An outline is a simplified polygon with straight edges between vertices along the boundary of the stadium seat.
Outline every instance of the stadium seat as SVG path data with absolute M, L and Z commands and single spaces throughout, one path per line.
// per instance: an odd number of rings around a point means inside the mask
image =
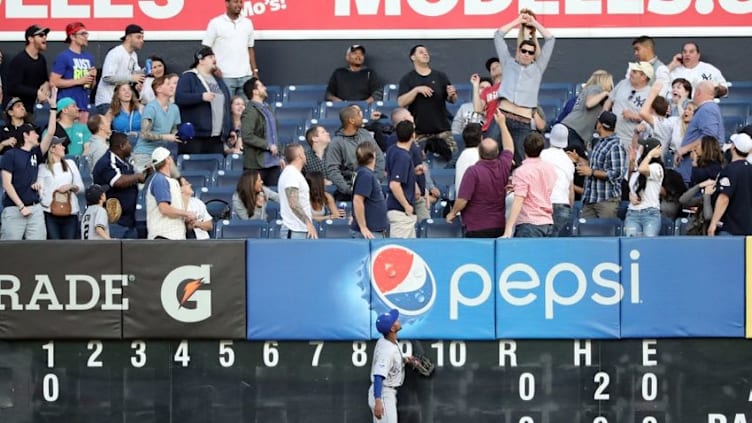
M 418 224 L 418 238 L 463 238 L 463 229 L 461 225 L 460 219 L 455 219 L 451 224 L 446 222 L 444 219 L 427 219 Z
M 332 137 L 341 126 L 341 122 L 339 117 L 332 117 L 330 118 L 315 118 L 307 121 L 306 126 L 306 130 L 314 125 L 320 125 L 324 127 L 329 132 Z M 304 136 L 305 131 L 302 131 Z
M 750 105 L 748 101 L 744 101 L 722 100 L 719 104 L 722 116 L 725 118 L 730 116 L 743 118 L 745 121 L 749 115 L 750 109 Z
M 230 204 L 224 200 L 215 198 L 210 200 L 204 201 L 208 212 L 212 217 L 214 221 L 218 221 L 231 218 L 231 208 Z
M 290 85 L 283 88 L 282 97 L 282 102 L 286 103 L 293 102 L 312 102 L 317 103 L 325 100 L 327 86 L 324 84 L 314 84 L 310 85 Z
M 723 116 L 725 137 L 727 140 L 731 135 L 739 131 L 747 123 L 746 119 L 739 116 Z M 722 142 L 726 142 L 723 139 Z
M 281 147 L 288 144 L 292 142 L 296 142 L 300 141 L 301 133 L 301 129 L 300 120 L 294 119 L 296 120 L 278 120 L 277 125 L 277 136 L 278 142 Z M 282 153 L 280 151 L 280 156 Z
M 563 103 L 557 100 L 553 99 L 539 99 L 539 106 L 543 112 L 544 117 L 548 126 L 552 125 L 559 113 L 563 104 Z
M 197 192 L 201 190 L 202 188 L 211 186 L 213 181 L 212 174 L 208 171 L 200 169 L 195 170 L 186 170 L 182 171 L 180 176 L 186 178 L 190 183 L 193 187 L 194 191 Z
M 431 168 L 430 175 L 434 183 L 439 190 L 443 193 L 448 192 L 450 187 L 454 185 L 455 179 L 455 174 L 456 170 L 448 168 Z
M 321 103 L 319 115 L 320 119 L 335 118 L 339 119 L 339 114 L 342 109 L 354 104 L 358 105 L 362 111 L 365 119 L 369 119 L 371 107 L 366 101 L 340 102 L 335 102 L 327 101 L 322 103 Z
M 243 170 L 243 162 L 244 158 L 242 154 L 233 153 L 233 154 L 226 156 L 224 162 L 223 168 L 226 170 Z
M 319 223 L 320 227 L 319 233 L 321 238 L 338 239 L 347 239 L 351 238 L 349 223 L 347 219 L 337 219 L 335 220 L 329 219 Z
M 266 101 L 270 104 L 273 104 L 279 101 L 282 101 L 282 87 L 275 85 L 266 86 L 267 96 L 268 96 Z
M 274 113 L 278 122 L 283 121 L 295 121 L 299 122 L 310 119 L 317 116 L 318 108 L 318 103 L 309 101 L 307 102 L 278 102 L 275 104 Z
M 674 234 L 678 236 L 686 236 L 691 224 L 691 218 L 683 217 L 676 220 L 674 228 Z
M 473 88 L 472 84 L 468 83 L 461 83 L 457 84 L 453 84 L 457 92 L 457 99 L 454 104 L 460 105 L 464 103 L 472 101 L 472 96 Z
M 394 83 L 384 85 L 384 95 L 382 101 L 387 102 L 396 102 L 398 98 L 399 94 L 399 84 Z
M 243 172 L 242 170 L 225 170 L 221 169 L 214 173 L 213 179 L 215 187 L 226 187 L 235 188 Z
M 50 111 L 48 103 L 42 104 L 36 104 L 35 108 L 33 111 L 33 123 L 36 128 L 47 128 L 48 126 Z
M 229 220 L 225 219 L 217 222 L 216 238 L 221 239 L 264 239 L 268 238 L 268 222 L 261 220 Z
M 383 100 L 374 102 L 371 107 L 372 110 L 378 110 L 389 119 L 391 117 L 391 113 L 395 108 L 399 107 L 396 97 L 392 100 Z
M 623 227 L 623 222 L 617 218 L 595 218 L 591 219 L 581 218 L 576 221 L 572 231 L 572 236 L 583 237 L 618 237 L 622 235 Z
M 566 83 L 542 83 L 540 87 L 538 95 L 539 103 L 546 101 L 556 101 L 560 108 L 568 99 L 574 95 L 575 88 L 573 84 L 564 82 Z M 556 116 L 548 117 L 548 119 L 552 119 Z
M 200 200 L 206 203 L 212 200 L 219 200 L 223 201 L 228 205 L 232 203 L 232 196 L 235 191 L 235 187 L 213 187 L 205 187 L 200 190 L 197 190 L 196 192 Z
M 224 164 L 224 156 L 221 154 L 183 154 L 178 156 L 177 164 L 179 169 L 182 171 L 195 170 L 204 170 L 212 173 L 219 169 Z
M 748 103 L 752 103 L 752 81 L 730 81 L 729 93 L 727 97 L 721 99 L 722 102 L 729 101 L 743 101 Z
M 280 210 L 280 203 L 273 201 L 267 201 L 266 206 L 267 221 L 271 222 L 275 221 L 280 218 L 279 212 Z
M 436 219 L 445 219 L 445 210 L 448 205 L 448 201 L 444 200 L 439 200 L 434 203 L 431 207 L 430 214 L 431 218 Z
M 661 216 L 661 229 L 659 235 L 662 236 L 671 236 L 675 235 L 675 224 L 674 220 L 670 219 L 671 218 L 665 216 Z

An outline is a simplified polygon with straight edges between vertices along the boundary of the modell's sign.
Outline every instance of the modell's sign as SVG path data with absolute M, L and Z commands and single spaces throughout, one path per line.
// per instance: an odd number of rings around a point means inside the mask
M 748 24 L 752 8 L 750 0 L 323 0 L 319 1 L 252 0 L 244 2 L 243 15 L 251 17 L 260 39 L 392 38 L 489 38 L 493 30 L 511 19 L 523 8 L 533 10 L 546 27 L 556 30 L 559 37 L 622 36 L 635 37 L 635 28 L 654 36 L 750 36 L 752 29 Z M 180 0 L 98 0 L 86 2 L 75 0 L 5 0 L 0 3 L 0 40 L 22 41 L 24 28 L 36 23 L 42 23 L 54 30 L 49 38 L 62 40 L 64 26 L 74 20 L 84 22 L 93 40 L 118 40 L 126 24 L 134 21 L 145 28 L 147 40 L 202 39 L 209 18 L 224 13 L 224 2 L 207 2 Z

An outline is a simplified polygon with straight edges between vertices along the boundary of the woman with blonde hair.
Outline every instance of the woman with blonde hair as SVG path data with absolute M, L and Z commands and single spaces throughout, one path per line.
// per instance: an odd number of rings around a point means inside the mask
M 603 110 L 603 105 L 612 90 L 614 86 L 612 74 L 604 70 L 596 70 L 591 75 L 582 88 L 571 111 L 561 122 L 568 128 L 569 132 L 568 145 L 578 144 L 583 148 L 589 149 L 596 123 L 599 116 Z
M 111 121 L 112 131 L 125 133 L 131 141 L 132 147 L 136 145 L 141 128 L 141 114 L 143 107 L 136 97 L 135 93 L 129 83 L 121 83 L 116 85 L 113 95 L 109 110 L 106 115 Z
M 37 181 L 41 187 L 41 203 L 44 214 L 48 239 L 76 239 L 76 229 L 78 225 L 78 215 L 80 208 L 76 194 L 84 189 L 83 182 L 75 162 L 65 158 L 65 148 L 63 144 L 64 138 L 53 137 L 47 156 L 46 164 L 39 167 Z M 64 210 L 65 214 L 61 215 L 59 211 L 55 211 L 55 200 L 61 200 L 71 205 Z

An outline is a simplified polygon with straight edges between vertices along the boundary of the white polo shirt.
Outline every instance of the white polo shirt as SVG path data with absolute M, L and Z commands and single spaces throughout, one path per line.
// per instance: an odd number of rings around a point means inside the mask
M 241 16 L 233 22 L 225 13 L 212 19 L 209 23 L 202 44 L 211 47 L 215 54 L 218 66 L 225 78 L 236 78 L 252 75 L 249 56 L 248 48 L 254 46 L 254 39 L 253 34 L 254 30 L 252 22 L 249 18 Z

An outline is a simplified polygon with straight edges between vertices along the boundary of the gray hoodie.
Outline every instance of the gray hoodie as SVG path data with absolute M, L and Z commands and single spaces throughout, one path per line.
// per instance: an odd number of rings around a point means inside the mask
M 385 177 L 385 163 L 384 156 L 371 134 L 366 130 L 361 128 L 352 136 L 343 135 L 342 127 L 336 131 L 336 132 L 325 152 L 324 159 L 326 170 L 326 176 L 337 188 L 338 192 L 348 195 L 352 194 L 353 179 L 356 173 L 358 167 L 356 153 L 357 146 L 364 141 L 369 141 L 373 143 L 376 149 L 376 164 L 375 173 L 379 180 L 383 181 Z

